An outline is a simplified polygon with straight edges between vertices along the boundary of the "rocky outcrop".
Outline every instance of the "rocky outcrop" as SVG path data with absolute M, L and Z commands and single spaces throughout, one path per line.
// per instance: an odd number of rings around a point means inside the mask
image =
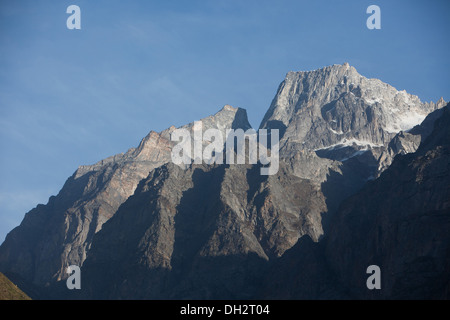
M 368 79 L 358 74 L 355 68 L 346 63 L 342 65 L 335 65 L 314 71 L 300 72 L 289 72 L 280 86 L 272 103 L 261 124 L 260 128 L 273 128 L 277 127 L 286 129 L 283 135 L 286 142 L 297 143 L 300 148 L 315 150 L 354 140 L 356 144 L 385 145 L 400 131 L 406 131 L 421 123 L 427 115 L 445 104 L 442 99 L 437 103 L 422 103 L 418 97 L 409 94 L 404 91 L 398 91 L 391 86 L 377 79 Z
M 335 65 L 312 71 L 291 72 L 287 74 L 261 123 L 260 128 L 277 128 L 281 131 L 280 156 L 285 159 L 300 158 L 305 155 L 311 159 L 310 152 L 315 152 L 319 157 L 344 162 L 351 158 L 363 156 L 361 163 L 374 157 L 377 162 L 383 152 L 382 163 L 389 163 L 397 153 L 385 152 L 394 137 L 401 131 L 405 132 L 420 124 L 429 113 L 442 107 L 445 103 L 443 98 L 436 103 L 422 103 L 418 97 L 396 89 L 377 79 L 368 79 L 362 76 L 348 62 L 342 65 Z M 310 176 L 311 169 L 303 165 L 296 171 L 298 175 L 321 181 L 326 180 L 326 170 L 319 170 L 315 176 Z M 389 165 L 374 165 L 370 163 L 365 178 L 376 176 Z M 321 161 L 322 165 L 336 171 L 336 166 L 319 160 L 314 161 L 306 160 L 311 164 Z M 417 143 L 406 152 L 416 151 Z
M 38 286 L 44 286 L 67 277 L 65 270 L 71 264 L 82 266 L 91 245 L 93 237 L 116 212 L 120 205 L 133 194 L 140 180 L 148 176 L 150 171 L 171 160 L 171 150 L 174 144 L 170 139 L 170 134 L 176 127 L 172 127 L 159 133 L 152 131 L 142 140 L 137 148 L 132 148 L 124 154 L 119 154 L 100 161 L 94 165 L 82 166 L 68 179 L 57 196 L 52 196 L 47 205 L 39 205 L 26 214 L 20 226 L 11 231 L 0 248 L 0 270 Z M 210 128 L 220 129 L 241 127 L 250 128 L 245 110 L 232 107 L 228 105 L 214 115 L 203 119 L 203 130 Z M 182 127 L 192 131 L 193 122 Z
M 443 110 L 441 118 L 435 121 L 434 130 L 415 153 L 396 157 L 391 166 L 376 180 L 369 183 L 359 192 L 344 202 L 337 214 L 333 217 L 332 228 L 327 236 L 325 254 L 329 265 L 339 280 L 339 285 L 352 297 L 362 299 L 449 299 L 450 293 L 450 197 L 450 105 Z M 366 269 L 369 265 L 378 265 L 381 270 L 381 290 L 368 290 L 365 283 L 367 278 Z
M 435 120 L 441 116 L 443 111 L 441 107 L 444 102 L 442 98 L 437 104 L 439 108 L 429 114 L 420 125 L 417 125 L 407 132 L 401 131 L 392 139 L 386 148 L 383 148 L 378 160 L 378 171 L 376 177 L 387 168 L 388 168 L 397 154 L 405 154 L 415 152 L 422 141 L 426 139 L 433 129 Z
M 283 161 L 290 164 L 295 175 L 322 185 L 322 191 L 327 199 L 327 217 L 332 215 L 342 200 L 359 190 L 368 180 L 374 179 L 389 166 L 396 155 L 414 152 L 423 138 L 427 135 L 445 102 L 442 98 L 436 103 L 424 103 L 416 96 L 397 90 L 393 87 L 377 79 L 368 79 L 358 73 L 354 67 L 345 63 L 341 65 L 335 65 L 312 71 L 289 72 L 279 87 L 276 95 L 260 126 L 262 128 L 273 129 L 278 128 L 281 134 L 280 149 L 280 156 Z M 418 126 L 424 120 L 424 126 Z

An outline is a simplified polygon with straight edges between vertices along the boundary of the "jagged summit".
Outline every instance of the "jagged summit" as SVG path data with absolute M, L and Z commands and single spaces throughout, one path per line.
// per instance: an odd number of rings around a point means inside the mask
M 409 94 L 405 91 L 400 91 L 378 79 L 369 79 L 359 74 L 356 69 L 346 63 L 340 65 L 334 65 L 311 71 L 289 72 L 279 87 L 277 93 L 259 128 L 280 129 L 280 156 L 291 159 L 302 149 L 304 155 L 314 151 L 321 157 L 342 161 L 363 155 L 367 158 L 366 152 L 370 151 L 376 163 L 380 155 L 398 133 L 407 131 L 422 122 L 429 113 L 444 106 L 445 102 L 442 98 L 436 103 L 424 103 L 417 96 Z M 379 168 L 385 167 L 378 164 Z
M 238 109 L 239 108 L 234 108 L 233 106 L 226 104 L 228 105 L 223 105 L 225 106 L 221 109 L 223 110 L 234 111 Z
M 251 126 L 249 123 L 246 110 L 241 108 L 234 107 L 230 105 L 226 105 L 213 115 L 200 119 L 204 131 L 210 128 L 216 128 L 220 130 L 225 134 L 225 129 L 234 129 L 241 128 L 245 130 L 251 128 Z M 180 127 L 185 128 L 191 130 L 194 124 L 194 121 L 186 125 Z
M 358 139 L 376 144 L 384 144 L 400 131 L 408 130 L 421 122 L 427 114 L 436 109 L 442 107 L 445 103 L 442 99 L 435 103 L 422 103 L 418 97 L 396 89 L 378 79 L 368 79 L 358 73 L 354 67 L 345 62 L 343 65 L 334 65 L 312 71 L 289 72 L 281 84 L 275 97 L 268 111 L 261 122 L 260 128 L 280 127 L 285 129 L 294 122 L 299 128 L 294 128 L 287 133 L 288 137 L 294 136 L 297 141 L 304 143 L 306 148 L 315 149 L 335 144 L 344 139 Z
M 339 68 L 346 69 L 352 68 L 355 69 L 354 67 L 350 66 L 351 65 L 347 62 L 342 63 L 344 64 L 334 64 L 320 68 L 311 70 L 296 70 L 298 71 L 293 70 L 289 71 L 286 75 L 300 73 L 306 73 L 315 72 L 320 70 L 331 69 L 335 69 Z

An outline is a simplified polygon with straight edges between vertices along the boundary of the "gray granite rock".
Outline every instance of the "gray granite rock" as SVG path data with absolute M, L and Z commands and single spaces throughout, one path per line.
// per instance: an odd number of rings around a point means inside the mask
M 325 256 L 332 272 L 336 275 L 337 285 L 352 298 L 365 299 L 448 299 L 450 295 L 450 132 L 450 106 L 446 106 L 441 116 L 435 123 L 434 129 L 422 143 L 416 152 L 397 156 L 389 167 L 383 172 L 379 178 L 366 185 L 362 190 L 343 202 L 341 208 L 333 218 L 332 227 L 325 240 Z M 369 290 L 366 286 L 366 270 L 369 265 L 378 265 L 381 271 L 381 290 Z
M 57 196 L 51 196 L 47 205 L 39 205 L 26 214 L 22 223 L 8 234 L 0 249 L 0 269 L 6 272 L 15 273 L 20 277 L 38 286 L 44 286 L 56 281 L 67 278 L 66 269 L 71 264 L 82 266 L 90 248 L 93 237 L 116 212 L 120 205 L 133 194 L 140 180 L 148 176 L 150 171 L 166 163 L 171 161 L 171 150 L 175 143 L 170 140 L 170 134 L 176 127 L 172 127 L 159 133 L 152 131 L 141 141 L 138 147 L 129 149 L 126 153 L 116 155 L 100 161 L 93 165 L 80 166 L 66 182 Z M 220 129 L 241 127 L 250 128 L 245 110 L 231 107 L 227 105 L 214 115 L 203 119 L 203 129 L 214 128 Z M 182 127 L 192 131 L 193 123 Z

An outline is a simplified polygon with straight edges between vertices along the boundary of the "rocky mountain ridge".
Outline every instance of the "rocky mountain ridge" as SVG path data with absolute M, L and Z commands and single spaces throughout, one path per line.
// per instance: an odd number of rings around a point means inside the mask
M 27 213 L 21 225 L 10 233 L 0 248 L 0 270 L 36 287 L 41 297 L 128 298 L 216 298 L 253 298 L 263 289 L 259 283 L 273 266 L 283 269 L 279 262 L 296 263 L 308 272 L 314 265 L 320 270 L 328 270 L 322 250 L 317 250 L 336 223 L 331 223 L 342 201 L 355 193 L 369 181 L 375 179 L 388 169 L 396 155 L 414 152 L 432 132 L 436 120 L 442 116 L 444 101 L 423 104 L 417 97 L 398 91 L 376 79 L 366 79 L 347 63 L 307 72 L 288 72 L 259 128 L 280 130 L 280 169 L 274 176 L 259 175 L 259 165 L 200 165 L 192 164 L 182 168 L 171 163 L 171 150 L 175 144 L 169 137 L 176 127 L 171 127 L 159 133 L 150 132 L 137 147 L 89 166 L 81 166 L 68 180 L 58 195 Z M 226 105 L 215 115 L 202 119 L 203 129 L 216 128 L 223 132 L 230 128 L 250 129 L 245 110 Z M 65 268 L 73 263 L 82 267 L 85 286 L 81 293 L 68 292 L 64 285 Z M 325 297 L 315 293 L 319 282 L 330 297 L 342 297 L 343 293 L 327 282 L 332 273 L 321 278 L 315 273 L 316 283 L 308 283 L 298 296 Z M 311 260 L 298 260 L 297 250 L 311 253 Z M 292 293 L 275 291 L 281 296 L 297 296 Z M 193 131 L 193 122 L 182 127 Z M 268 290 L 276 282 L 266 280 Z M 278 281 L 286 287 L 282 276 Z
M 115 155 L 88 166 L 80 166 L 66 182 L 57 196 L 51 196 L 47 205 L 39 205 L 26 215 L 20 226 L 9 233 L 0 250 L 0 266 L 6 265 L 27 280 L 39 286 L 63 279 L 68 276 L 64 271 L 70 264 L 83 265 L 93 237 L 114 214 L 122 203 L 133 194 L 140 180 L 146 177 L 150 171 L 172 160 L 170 151 L 175 143 L 170 140 L 170 134 L 176 127 L 171 127 L 159 133 L 152 131 L 141 141 L 138 147 L 129 149 L 126 153 Z M 249 127 L 245 110 L 226 106 L 214 115 L 203 119 L 204 131 L 210 127 L 225 130 L 222 128 Z M 183 127 L 192 131 L 193 122 Z

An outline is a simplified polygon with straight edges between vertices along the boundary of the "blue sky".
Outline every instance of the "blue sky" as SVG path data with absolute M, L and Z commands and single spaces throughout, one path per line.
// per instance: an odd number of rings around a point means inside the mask
M 46 1 L 0 0 L 0 243 L 10 230 L 19 224 L 25 213 L 40 203 L 47 203 L 49 196 L 57 194 L 66 180 L 80 165 L 89 164 L 136 146 L 150 130 L 160 131 L 172 125 L 179 126 L 215 113 L 225 104 L 246 108 L 252 126 L 257 128 L 287 71 L 311 70 L 338 63 L 349 62 L 364 76 L 383 80 L 397 88 L 419 96 L 424 101 L 450 100 L 449 24 L 450 2 L 445 0 L 419 1 L 336 1 L 271 1 L 257 0 L 164 1 L 60 0 Z M 381 7 L 381 30 L 368 30 L 366 9 L 371 3 Z M 66 8 L 73 3 L 81 8 L 81 30 L 68 30 Z

